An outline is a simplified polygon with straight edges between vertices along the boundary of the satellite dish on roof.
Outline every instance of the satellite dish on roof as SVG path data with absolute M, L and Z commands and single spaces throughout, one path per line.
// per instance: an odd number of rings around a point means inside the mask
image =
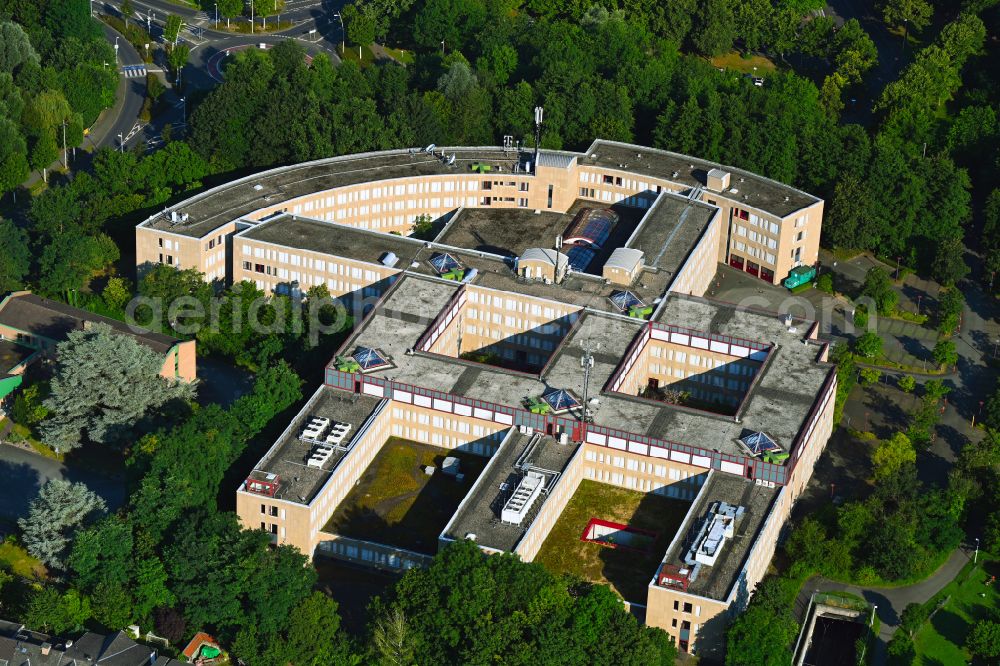
M 449 157 L 447 161 L 447 165 L 450 166 L 454 164 L 457 158 L 457 154 L 454 154 Z
M 433 144 L 428 145 L 424 150 L 424 152 L 429 153 L 433 153 L 436 147 L 436 144 L 431 143 Z

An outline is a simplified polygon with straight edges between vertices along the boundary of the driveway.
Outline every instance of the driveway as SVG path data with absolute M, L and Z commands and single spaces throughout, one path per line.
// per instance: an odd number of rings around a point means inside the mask
M 121 506 L 125 496 L 124 481 L 103 477 L 88 470 L 68 467 L 56 461 L 11 445 L 0 443 L 0 522 L 13 522 L 27 514 L 30 501 L 36 497 L 41 486 L 51 479 L 62 479 L 74 482 L 83 482 L 94 492 L 103 498 L 111 511 Z
M 859 596 L 877 607 L 877 614 L 881 622 L 878 642 L 874 651 L 872 664 L 885 664 L 886 654 L 886 645 L 899 625 L 900 615 L 907 605 L 914 603 L 925 603 L 958 575 L 964 565 L 972 559 L 970 553 L 962 548 L 954 551 L 946 562 L 928 578 L 909 586 L 889 588 L 877 587 L 862 587 L 831 581 L 821 577 L 815 577 L 807 581 L 800 591 L 795 603 L 795 613 L 801 623 L 804 619 L 811 595 L 815 592 L 841 591 Z

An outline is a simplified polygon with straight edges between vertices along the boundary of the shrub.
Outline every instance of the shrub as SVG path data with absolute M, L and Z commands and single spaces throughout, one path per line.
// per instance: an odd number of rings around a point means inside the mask
M 902 375 L 898 380 L 898 387 L 906 393 L 910 393 L 914 390 L 916 385 L 916 381 L 914 377 L 910 375 Z
M 882 340 L 878 334 L 872 331 L 868 331 L 861 336 L 855 341 L 854 348 L 858 354 L 866 358 L 874 358 L 880 355 L 882 351 Z
M 832 294 L 834 293 L 834 282 L 832 273 L 824 273 L 817 278 L 816 283 L 816 288 L 825 293 Z

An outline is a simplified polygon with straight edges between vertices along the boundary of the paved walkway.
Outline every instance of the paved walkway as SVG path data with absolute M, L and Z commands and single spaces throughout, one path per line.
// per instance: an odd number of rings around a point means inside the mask
M 889 588 L 881 587 L 862 587 L 833 581 L 820 577 L 815 577 L 807 581 L 800 591 L 795 603 L 795 613 L 800 622 L 804 621 L 811 595 L 815 592 L 841 591 L 860 596 L 877 607 L 877 614 L 881 622 L 879 637 L 873 656 L 873 665 L 884 664 L 886 659 L 886 646 L 899 624 L 899 617 L 905 607 L 912 603 L 925 603 L 958 575 L 962 568 L 971 558 L 969 553 L 962 548 L 954 551 L 946 562 L 928 578 L 909 586 Z
M 0 522 L 12 522 L 27 514 L 30 501 L 36 497 L 41 486 L 51 479 L 62 479 L 74 482 L 82 482 L 104 499 L 111 511 L 122 505 L 125 499 L 125 485 L 123 480 L 104 477 L 80 466 L 69 467 L 53 459 L 42 456 L 17 446 L 0 441 Z

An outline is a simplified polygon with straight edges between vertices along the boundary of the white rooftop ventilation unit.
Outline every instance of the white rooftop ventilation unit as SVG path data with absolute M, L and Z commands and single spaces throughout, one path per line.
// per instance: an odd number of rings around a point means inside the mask
M 538 472 L 528 471 L 522 478 L 514 492 L 503 507 L 501 514 L 501 522 L 517 525 L 521 524 L 544 488 L 546 478 Z
M 735 525 L 745 512 L 744 507 L 732 505 L 725 502 L 717 502 L 709 511 L 708 516 L 702 524 L 694 541 L 684 560 L 686 564 L 711 566 L 715 565 L 722 552 L 726 539 L 732 539 L 735 533 Z
M 390 267 L 394 267 L 398 263 L 399 259 L 395 253 L 390 251 L 391 252 L 385 252 L 379 261 L 385 266 Z

